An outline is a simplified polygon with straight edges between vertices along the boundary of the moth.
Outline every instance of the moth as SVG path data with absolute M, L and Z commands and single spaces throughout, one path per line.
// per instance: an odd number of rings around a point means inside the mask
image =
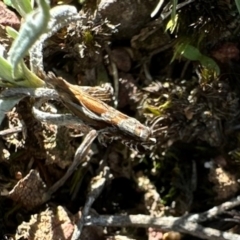
M 91 95 L 87 92 L 82 90 L 76 85 L 71 84 L 66 81 L 60 77 L 56 77 L 53 73 L 49 73 L 45 80 L 48 84 L 52 85 L 58 93 L 60 98 L 63 103 L 71 112 L 77 116 L 86 124 L 99 131 L 104 132 L 107 137 L 110 134 L 113 139 L 118 138 L 118 133 L 124 136 L 123 138 L 129 137 L 137 142 L 146 142 L 150 141 L 152 142 L 156 141 L 151 137 L 151 129 L 148 127 L 142 124 L 137 120 L 124 114 L 95 97 Z

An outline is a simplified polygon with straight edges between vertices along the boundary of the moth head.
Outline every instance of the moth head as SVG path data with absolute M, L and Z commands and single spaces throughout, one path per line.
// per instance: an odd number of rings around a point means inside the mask
M 118 126 L 120 129 L 122 131 L 142 141 L 147 141 L 151 139 L 151 134 L 152 136 L 151 130 L 149 127 L 145 126 L 135 119 L 133 118 L 129 118 L 121 121 Z

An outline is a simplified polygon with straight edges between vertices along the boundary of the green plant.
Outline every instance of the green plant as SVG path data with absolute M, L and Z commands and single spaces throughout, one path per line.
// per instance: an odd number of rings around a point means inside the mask
M 58 6 L 51 9 L 48 0 L 37 0 L 38 8 L 33 11 L 34 0 L 10 0 L 6 3 L 17 9 L 24 19 L 23 23 L 20 28 L 19 33 L 10 27 L 6 28 L 8 35 L 14 39 L 9 51 L 6 55 L 4 46 L 0 45 L 1 52 L 0 55 L 0 86 L 5 87 L 25 87 L 36 88 L 44 86 L 45 82 L 36 75 L 37 71 L 43 72 L 43 63 L 42 49 L 43 43 L 46 39 L 71 22 L 79 20 L 80 18 L 75 7 L 66 5 Z M 16 94 L 14 97 L 0 99 L 0 124 L 5 116 L 5 112 L 7 112 L 24 97 Z M 30 69 L 27 67 L 23 58 L 29 54 Z
M 235 0 L 235 3 L 239 13 L 240 13 L 240 1 L 239 0 Z
M 177 53 L 178 54 L 181 56 L 182 56 L 191 61 L 199 61 L 203 67 L 205 67 L 212 70 L 216 72 L 217 76 L 218 75 L 220 74 L 220 70 L 219 67 L 215 61 L 211 58 L 204 55 L 200 52 L 198 48 L 195 47 L 188 43 L 179 43 L 181 44 L 177 44 L 175 48 L 175 54 L 174 59 Z
M 21 1 L 12 0 L 7 2 L 18 11 L 22 15 L 25 20 L 20 29 L 19 33 L 10 27 L 7 28 L 7 32 L 10 37 L 14 38 L 12 45 L 8 53 L 8 57 L 5 59 L 3 55 L 0 58 L 0 77 L 1 81 L 0 82 L 1 86 L 7 86 L 36 87 L 40 87 L 46 84 L 42 80 L 31 71 L 28 68 L 24 63 L 23 58 L 27 55 L 28 51 L 40 36 L 47 30 L 47 26 L 50 19 L 50 8 L 49 4 L 47 0 L 37 0 L 38 8 L 35 10 L 33 10 L 33 0 Z

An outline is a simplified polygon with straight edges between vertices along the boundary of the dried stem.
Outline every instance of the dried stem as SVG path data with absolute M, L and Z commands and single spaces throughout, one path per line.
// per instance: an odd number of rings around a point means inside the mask
M 187 234 L 198 237 L 203 239 L 216 240 L 239 240 L 239 235 L 231 233 L 225 232 L 220 231 L 212 228 L 204 227 L 196 223 L 191 222 L 185 220 L 185 217 L 180 218 L 174 217 L 153 217 L 145 215 L 137 215 L 119 216 L 115 215 L 113 216 L 103 215 L 98 216 L 89 216 L 84 219 L 86 226 L 94 225 L 112 227 L 139 227 L 150 228 L 148 227 L 158 228 L 167 231 L 175 231 Z
M 22 127 L 13 127 L 15 128 L 11 128 L 3 130 L 0 131 L 0 136 L 4 136 L 10 134 L 17 133 L 22 131 Z
M 41 111 L 34 106 L 33 105 L 32 111 L 35 118 L 41 122 L 49 123 L 51 124 L 55 124 L 59 126 L 73 127 L 77 129 L 81 130 L 81 133 L 85 134 L 91 131 L 92 129 L 92 128 L 82 122 L 78 117 L 74 116 L 71 114 L 54 114 Z
M 154 217 L 145 215 L 113 216 L 102 215 L 98 216 L 90 216 L 86 217 L 84 221 L 86 226 L 92 225 L 96 225 L 108 227 L 139 227 L 150 228 L 148 227 L 158 228 L 167 231 L 177 231 L 181 233 L 187 234 L 198 237 L 203 239 L 218 240 L 235 240 L 239 239 L 239 235 L 227 232 L 223 232 L 215 229 L 201 226 L 198 222 L 203 222 L 209 220 L 226 211 L 240 205 L 240 196 L 239 196 L 211 209 L 205 212 L 197 214 L 190 214 L 186 216 L 180 217 Z
M 197 222 L 204 222 L 208 220 L 210 220 L 214 218 L 218 215 L 223 213 L 227 210 L 229 210 L 240 205 L 240 196 L 237 196 L 237 197 L 230 200 L 221 204 L 222 205 L 216 206 L 214 207 L 205 212 L 198 214 L 194 214 L 186 216 L 186 218 L 188 221 Z
M 91 130 L 86 136 L 81 144 L 76 151 L 74 159 L 72 164 L 68 169 L 64 176 L 51 187 L 43 197 L 43 202 L 45 202 L 49 200 L 52 194 L 58 190 L 66 181 L 72 174 L 81 163 L 83 163 L 88 153 L 90 147 L 92 143 L 97 136 L 97 132 L 95 130 Z
M 71 239 L 74 240 L 80 239 L 79 238 L 81 234 L 84 224 L 84 220 L 87 216 L 89 213 L 91 207 L 94 202 L 98 197 L 102 191 L 105 185 L 106 179 L 108 178 L 109 172 L 109 168 L 107 167 L 105 167 L 101 173 L 96 177 L 94 177 L 90 184 L 90 187 L 91 189 L 87 197 L 87 200 L 81 214 L 80 213 L 80 218 L 77 223 L 75 229 L 74 233 Z

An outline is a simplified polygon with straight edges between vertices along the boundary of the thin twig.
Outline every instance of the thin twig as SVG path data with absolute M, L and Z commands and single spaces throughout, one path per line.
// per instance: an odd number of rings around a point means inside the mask
M 108 167 L 104 167 L 106 168 L 96 177 L 94 177 L 90 184 L 90 187 L 91 189 L 87 197 L 87 198 L 86 202 L 79 219 L 76 225 L 75 230 L 71 239 L 74 240 L 75 240 L 79 239 L 84 225 L 84 222 L 85 216 L 86 218 L 89 213 L 90 209 L 93 203 L 98 197 L 102 191 L 109 174 L 109 169 Z
M 72 165 L 70 166 L 64 176 L 58 181 L 47 191 L 43 197 L 43 202 L 45 202 L 49 200 L 52 194 L 58 190 L 66 181 L 72 174 L 81 163 L 83 163 L 88 153 L 90 147 L 92 143 L 97 136 L 97 131 L 93 130 L 91 130 L 86 136 L 81 144 L 76 151 Z
M 28 96 L 36 98 L 53 99 L 59 100 L 59 96 L 56 90 L 47 88 L 10 88 L 1 92 L 0 97 L 3 98 L 7 98 L 19 96 L 27 97 Z
M 117 108 L 118 104 L 119 87 L 119 81 L 118 70 L 116 64 L 112 61 L 111 60 L 111 65 L 113 77 L 114 85 L 115 92 L 114 107 Z
M 107 165 L 107 160 L 109 153 L 111 150 L 111 146 L 110 146 L 106 149 L 105 153 L 103 157 L 99 159 L 99 166 L 96 172 L 97 175 L 102 174 L 102 173 Z M 71 199 L 75 199 L 80 187 L 82 183 L 82 181 L 78 181 L 78 182 L 75 187 L 74 190 L 71 195 L 72 196 Z M 89 160 L 87 158 L 86 160 L 82 166 L 84 166 L 84 170 L 87 171 L 88 167 L 90 164 L 90 156 L 88 156 Z M 108 180 L 112 178 L 112 175 L 109 175 L 108 178 Z M 83 175 L 85 174 L 81 172 L 81 175 Z M 99 135 L 98 136 L 99 138 Z
M 153 77 L 151 76 L 147 62 L 144 62 L 143 65 L 143 69 L 145 76 L 146 80 L 150 83 L 153 81 Z
M 119 87 L 119 76 L 117 67 L 115 63 L 112 59 L 111 55 L 111 51 L 108 45 L 106 45 L 105 48 L 108 54 L 109 59 L 112 73 L 114 85 L 115 92 L 114 107 L 117 108 L 118 104 Z
M 135 215 L 121 216 L 113 215 L 115 216 L 102 215 L 97 216 L 89 216 L 84 219 L 85 223 L 85 226 L 89 226 L 94 225 L 109 227 L 139 227 L 150 228 L 148 227 L 158 228 L 167 231 L 176 231 L 181 233 L 188 234 L 204 239 L 215 240 L 239 240 L 239 235 L 231 233 L 225 232 L 220 231 L 212 228 L 204 227 L 196 223 L 190 222 L 191 221 L 186 221 L 184 217 L 180 218 L 176 217 L 153 217 L 145 215 Z
M 177 3 L 176 10 L 178 10 L 187 5 L 194 2 L 196 0 L 188 0 L 182 3 L 178 4 Z M 160 17 L 159 21 L 162 25 L 163 20 L 164 20 L 169 16 L 171 15 L 172 11 L 171 9 L 170 11 L 169 11 L 166 13 L 162 13 Z
M 158 4 L 157 5 L 151 14 L 151 18 L 155 17 L 160 10 L 164 2 L 164 0 L 159 0 Z
M 104 226 L 135 227 L 150 227 L 159 228 L 166 231 L 176 231 L 187 234 L 193 235 L 203 239 L 218 240 L 235 240 L 239 239 L 239 235 L 231 233 L 225 232 L 220 231 L 215 229 L 204 227 L 197 223 L 213 219 L 213 218 L 227 210 L 231 209 L 240 205 L 240 195 L 216 207 L 214 207 L 205 212 L 198 214 L 191 214 L 179 218 L 175 217 L 154 217 L 143 215 L 117 216 L 92 216 L 85 219 L 85 225 L 97 225 Z
M 240 196 L 237 196 L 237 197 L 230 200 L 221 204 L 221 205 L 213 207 L 214 208 L 209 209 L 209 210 L 199 214 L 194 214 L 185 216 L 185 217 L 188 221 L 197 222 L 204 222 L 208 220 L 210 220 L 214 218 L 218 215 L 223 213 L 227 210 L 234 208 L 240 205 Z
M 11 128 L 0 131 L 0 136 L 4 136 L 10 134 L 17 133 L 22 131 L 22 127 L 13 127 L 15 128 Z
M 181 72 L 180 79 L 183 79 L 187 70 L 187 69 L 191 62 L 189 59 L 188 61 L 186 61 L 183 68 Z
M 73 127 L 77 129 L 81 130 L 81 133 L 85 134 L 91 131 L 93 129 L 87 125 L 83 122 L 77 117 L 71 114 L 54 114 L 45 112 L 38 109 L 34 106 L 33 105 L 32 112 L 35 118 L 41 122 L 49 123 L 50 124 L 54 124 L 60 126 Z
M 0 97 L 3 98 L 7 98 L 19 96 L 24 96 L 22 97 L 28 96 L 36 98 L 53 99 L 60 101 L 59 95 L 55 89 L 45 88 L 8 88 L 10 89 L 6 89 L 0 93 Z M 112 101 L 113 91 L 112 87 L 108 84 L 103 84 L 105 85 L 92 87 L 86 86 L 78 86 L 79 89 L 89 94 L 94 97 L 98 98 L 102 101 L 106 102 L 110 102 Z

